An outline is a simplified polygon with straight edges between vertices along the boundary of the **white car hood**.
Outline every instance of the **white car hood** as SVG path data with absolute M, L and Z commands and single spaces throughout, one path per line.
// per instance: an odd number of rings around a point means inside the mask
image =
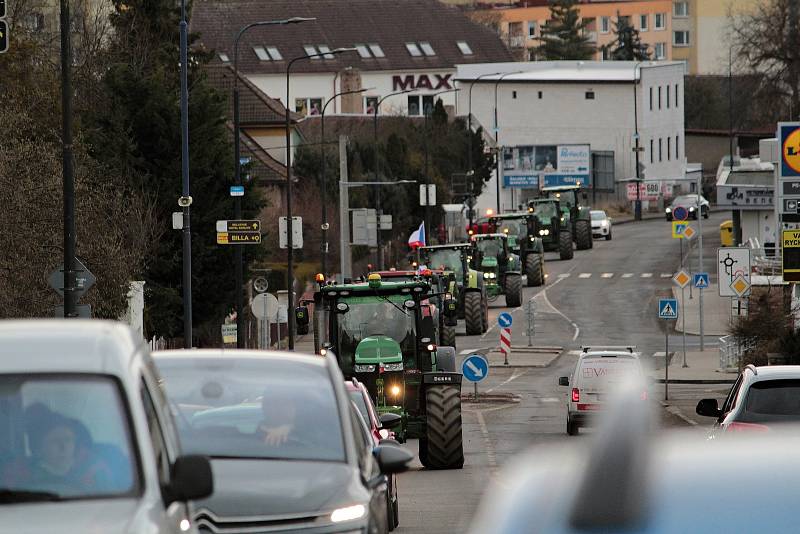
M 2 510 L 0 528 L 4 532 L 15 532 L 31 534 L 120 534 L 129 532 L 140 501 L 133 499 L 105 499 L 101 500 L 55 502 L 53 503 L 23 503 L 0 506 Z

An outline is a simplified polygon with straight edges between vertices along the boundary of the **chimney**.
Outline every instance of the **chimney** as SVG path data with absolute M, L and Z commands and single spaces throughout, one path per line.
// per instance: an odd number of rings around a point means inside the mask
M 362 88 L 362 82 L 360 70 L 349 67 L 340 72 L 340 87 L 342 92 L 358 90 Z M 364 114 L 363 97 L 362 93 L 343 95 L 341 98 L 341 113 Z

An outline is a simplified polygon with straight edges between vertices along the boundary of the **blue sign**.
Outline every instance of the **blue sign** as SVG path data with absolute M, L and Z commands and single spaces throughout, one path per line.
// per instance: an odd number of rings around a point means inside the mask
M 550 187 L 580 185 L 583 187 L 588 187 L 589 183 L 589 174 L 573 174 L 551 173 L 543 174 L 543 187 Z
M 678 304 L 677 299 L 671 298 L 665 299 L 659 299 L 658 306 L 658 315 L 659 319 L 674 320 L 678 319 Z
M 237 196 L 244 196 L 244 186 L 238 185 L 240 186 L 230 186 L 230 196 L 236 197 Z
M 480 382 L 488 376 L 489 370 L 489 364 L 484 356 L 476 354 L 474 354 L 467 357 L 462 364 L 462 374 L 468 381 L 475 382 Z
M 498 323 L 501 328 L 510 328 L 513 323 L 513 318 L 511 314 L 507 312 L 502 312 L 498 317 Z
M 695 273 L 693 276 L 693 283 L 694 287 L 701 289 L 707 289 L 709 286 L 709 273 L 705 272 L 700 273 Z
M 673 210 L 672 215 L 674 220 L 679 221 L 683 221 L 687 220 L 688 216 L 688 210 L 682 206 L 678 206 Z
M 509 175 L 503 174 L 503 183 L 504 187 L 531 188 L 539 188 L 539 175 L 517 175 L 515 174 Z

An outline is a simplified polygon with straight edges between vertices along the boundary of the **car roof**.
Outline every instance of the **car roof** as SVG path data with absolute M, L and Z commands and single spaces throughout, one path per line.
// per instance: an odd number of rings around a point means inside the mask
M 268 351 L 244 349 L 230 349 L 216 348 L 214 349 L 166 350 L 152 352 L 153 357 L 156 361 L 163 360 L 188 360 L 192 359 L 213 360 L 223 358 L 232 358 L 267 361 L 295 362 L 299 364 L 318 367 L 326 367 L 326 358 L 312 354 L 283 351 Z
M 141 356 L 142 352 L 146 352 L 146 344 L 143 338 L 124 323 L 100 320 L 61 319 L 0 320 L 0 373 L 86 373 L 125 376 L 133 360 Z
M 639 360 L 640 356 L 639 353 L 632 353 L 627 351 L 617 350 L 602 350 L 598 351 L 582 352 L 579 358 L 581 360 L 591 358 L 622 358 Z
M 800 366 L 796 365 L 776 365 L 772 366 L 746 366 L 743 373 L 749 373 L 753 382 L 765 380 L 788 379 L 800 379 Z

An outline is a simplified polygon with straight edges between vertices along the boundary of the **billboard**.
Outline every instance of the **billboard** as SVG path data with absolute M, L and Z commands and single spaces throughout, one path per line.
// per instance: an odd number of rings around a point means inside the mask
M 546 145 L 503 147 L 503 187 L 526 188 L 536 188 L 563 185 L 580 184 L 587 187 L 590 183 L 591 153 L 589 144 L 581 145 Z

